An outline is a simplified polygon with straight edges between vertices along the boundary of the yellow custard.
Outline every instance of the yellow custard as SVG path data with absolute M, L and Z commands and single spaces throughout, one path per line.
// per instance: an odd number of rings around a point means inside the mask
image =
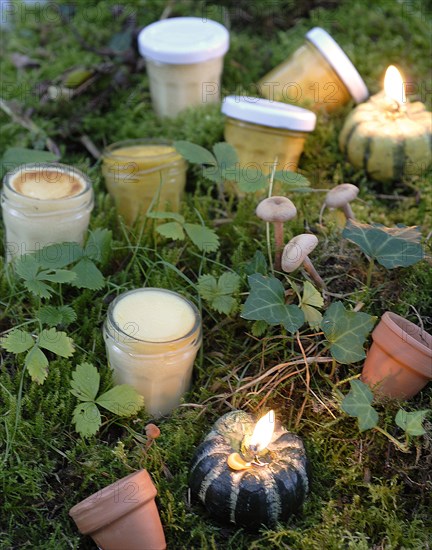
M 17 192 L 28 197 L 43 200 L 54 200 L 73 196 L 78 194 L 84 190 L 86 184 L 83 180 L 70 173 L 52 170 L 23 170 L 11 179 L 10 186 Z

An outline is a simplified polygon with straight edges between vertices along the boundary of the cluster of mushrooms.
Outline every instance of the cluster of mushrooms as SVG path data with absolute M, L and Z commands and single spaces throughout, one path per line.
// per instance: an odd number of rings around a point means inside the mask
M 274 196 L 265 199 L 259 203 L 256 209 L 256 214 L 261 220 L 274 224 L 275 259 L 274 266 L 277 271 L 283 270 L 288 273 L 293 272 L 302 266 L 319 288 L 325 288 L 325 284 L 313 265 L 308 256 L 317 246 L 318 240 L 315 235 L 306 233 L 295 236 L 284 247 L 284 235 L 283 224 L 296 216 L 297 210 L 291 199 L 281 196 Z M 321 212 L 327 207 L 332 209 L 341 207 L 347 219 L 354 219 L 354 215 L 349 203 L 357 197 L 359 190 L 355 185 L 344 183 L 328 191 Z

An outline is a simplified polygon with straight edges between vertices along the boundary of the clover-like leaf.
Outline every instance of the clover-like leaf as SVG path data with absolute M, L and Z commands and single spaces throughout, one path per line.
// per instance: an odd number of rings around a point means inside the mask
M 373 395 L 368 386 L 359 380 L 350 380 L 351 390 L 344 398 L 341 405 L 342 410 L 352 417 L 357 417 L 359 428 L 361 432 L 376 427 L 378 423 L 378 414 L 371 404 L 373 400 Z
M 310 183 L 308 179 L 304 176 L 296 172 L 291 171 L 287 170 L 283 170 L 279 171 L 276 171 L 274 177 L 274 181 L 277 181 L 283 184 L 283 186 L 288 190 L 294 190 L 298 188 L 306 188 L 310 187 Z
M 20 329 L 15 329 L 9 333 L 4 337 L 1 338 L 0 343 L 3 348 L 7 351 L 11 353 L 18 354 L 24 352 L 28 350 L 34 346 L 35 342 L 32 336 L 27 332 Z
M 71 393 L 81 401 L 93 401 L 95 400 L 99 390 L 100 380 L 100 375 L 97 369 L 90 363 L 85 362 L 77 366 L 75 371 L 72 373 L 71 388 Z
M 205 300 L 209 302 L 210 306 L 217 311 L 224 314 L 229 315 L 237 304 L 236 300 L 232 295 L 239 291 L 240 282 L 240 278 L 236 273 L 230 272 L 226 272 L 217 280 L 213 275 L 203 275 L 199 278 L 198 285 L 198 290 L 200 294 Z
M 252 193 L 258 191 L 267 187 L 269 183 L 267 177 L 259 170 L 255 167 L 242 167 L 241 165 L 239 172 L 239 176 L 237 180 L 238 187 L 241 192 L 248 193 Z
M 41 307 L 36 313 L 36 317 L 44 324 L 53 327 L 60 325 L 68 325 L 76 320 L 77 316 L 75 311 L 73 310 L 71 306 L 66 305 L 60 306 L 53 306 L 47 305 Z
M 400 409 L 396 415 L 395 420 L 396 424 L 400 427 L 409 435 L 413 436 L 417 436 L 424 435 L 426 432 L 422 425 L 423 422 L 427 414 L 431 412 L 429 409 L 410 412 Z
M 100 411 L 94 402 L 84 402 L 78 404 L 75 408 L 73 414 L 73 422 L 74 422 L 76 431 L 83 437 L 89 437 L 95 434 L 98 430 L 102 423 Z
M 130 416 L 135 414 L 144 406 L 144 398 L 131 386 L 125 384 L 121 385 L 118 385 L 109 390 L 97 398 L 96 403 L 101 406 L 119 416 Z
M 371 331 L 377 318 L 365 313 L 346 310 L 341 302 L 334 302 L 326 311 L 322 321 L 321 326 L 325 336 L 330 344 L 330 351 L 333 357 L 340 363 L 353 363 L 361 360 L 365 358 L 365 352 L 363 348 L 364 343 L 368 335 Z
M 84 255 L 91 260 L 104 263 L 108 258 L 111 251 L 112 231 L 104 228 L 98 228 L 92 231 L 91 230 L 84 249 Z
M 41 269 L 61 269 L 75 262 L 83 256 L 84 252 L 82 246 L 76 242 L 65 242 L 61 243 L 54 243 L 45 247 L 30 255 L 37 263 Z
M 74 352 L 73 341 L 65 332 L 57 331 L 54 327 L 49 329 L 44 329 L 39 335 L 37 342 L 39 346 L 52 352 L 60 356 L 65 358 L 70 357 Z
M 157 232 L 164 237 L 174 240 L 185 240 L 185 233 L 181 224 L 176 221 L 172 221 L 174 222 L 170 222 L 163 224 L 159 225 L 156 229 Z
M 213 165 L 217 165 L 217 161 L 211 152 L 200 146 L 183 140 L 179 140 L 174 142 L 173 144 L 176 150 L 187 160 L 192 163 L 196 164 Z
M 324 303 L 323 297 L 320 293 L 309 281 L 305 281 L 303 289 L 303 295 L 301 299 L 300 306 L 310 327 L 313 329 L 320 327 L 322 320 L 322 313 L 315 308 L 321 308 Z
M 191 240 L 198 248 L 201 252 L 202 251 L 206 253 L 212 252 L 216 252 L 219 247 L 219 238 L 215 231 L 203 225 L 187 223 L 184 224 L 184 229 Z
M 216 143 L 213 147 L 213 151 L 217 161 L 218 166 L 222 170 L 235 166 L 238 162 L 238 158 L 237 153 L 234 147 L 230 144 L 226 142 Z
M 168 212 L 156 211 L 154 212 L 147 212 L 146 216 L 153 219 L 166 219 L 173 220 L 177 222 L 182 225 L 186 222 L 183 216 L 175 212 Z
M 26 356 L 25 360 L 25 364 L 30 375 L 33 381 L 39 384 L 43 384 L 48 374 L 48 359 L 39 347 L 35 344 L 30 350 Z
M 105 282 L 104 276 L 94 263 L 93 261 L 86 257 L 83 257 L 76 265 L 71 268 L 71 270 L 76 276 L 71 282 L 72 286 L 79 288 L 84 288 L 94 290 L 99 290 L 104 286 Z

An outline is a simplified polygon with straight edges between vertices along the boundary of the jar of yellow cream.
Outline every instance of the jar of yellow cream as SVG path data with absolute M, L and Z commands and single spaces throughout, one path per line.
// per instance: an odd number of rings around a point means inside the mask
M 258 172 L 269 175 L 276 160 L 276 170 L 296 171 L 299 159 L 303 151 L 304 143 L 308 134 L 314 130 L 316 123 L 316 115 L 312 112 L 299 107 L 258 98 L 242 96 L 227 96 L 222 105 L 222 112 L 226 115 L 225 128 L 225 140 L 233 146 L 237 152 L 243 177 L 255 177 Z
M 168 414 L 179 405 L 182 397 L 190 388 L 194 361 L 201 344 L 202 337 L 201 318 L 198 310 L 191 302 L 179 294 L 168 290 L 157 288 L 142 288 L 122 293 L 110 304 L 103 331 L 109 364 L 113 371 L 115 383 L 132 385 L 144 398 L 144 405 L 150 415 L 157 417 Z
M 1 195 L 1 202 L 5 234 L 6 259 L 37 251 L 50 244 L 73 242 L 83 243 L 89 224 L 90 215 L 94 205 L 93 189 L 87 176 L 74 167 L 55 163 L 24 164 L 5 175 Z
M 357 103 L 363 102 L 369 96 L 367 88 L 360 75 L 346 54 L 331 36 L 323 28 L 315 27 L 307 33 L 305 43 L 289 58 L 270 72 L 259 81 L 260 94 L 269 99 L 302 105 L 314 110 L 323 109 L 329 112 L 347 103 L 352 99 Z
M 123 141 L 115 143 L 106 148 L 103 153 L 102 171 L 108 191 L 114 200 L 119 214 L 123 217 L 127 224 L 133 224 L 139 216 L 145 214 L 151 206 L 154 211 L 178 211 L 182 194 L 185 188 L 187 164 L 181 155 L 172 147 L 168 141 L 159 140 L 137 139 Z
M 174 117 L 187 107 L 216 102 L 220 101 L 220 81 L 223 68 L 223 58 L 229 47 L 229 32 L 223 25 L 207 19 L 192 17 L 178 17 L 156 22 L 144 28 L 138 36 L 138 45 L 141 55 L 145 58 L 153 106 L 159 117 Z

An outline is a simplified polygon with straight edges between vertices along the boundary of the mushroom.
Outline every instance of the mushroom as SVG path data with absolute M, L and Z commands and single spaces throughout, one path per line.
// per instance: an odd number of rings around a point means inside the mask
M 282 196 L 274 196 L 265 199 L 259 203 L 256 209 L 256 215 L 261 219 L 267 222 L 272 222 L 274 226 L 275 252 L 275 270 L 281 270 L 281 259 L 284 241 L 283 223 L 294 218 L 297 213 L 297 209 L 291 200 Z
M 305 270 L 311 277 L 319 287 L 324 288 L 326 287 L 324 282 L 317 272 L 308 256 L 316 247 L 318 243 L 318 240 L 316 236 L 312 234 L 300 234 L 289 241 L 289 243 L 284 247 L 281 264 L 283 271 L 290 273 L 294 271 L 302 265 Z
M 359 190 L 357 186 L 347 183 L 338 185 L 329 191 L 328 191 L 322 210 L 322 212 L 327 205 L 330 208 L 342 208 L 347 220 L 351 219 L 355 219 L 350 203 L 352 201 L 357 197 Z

